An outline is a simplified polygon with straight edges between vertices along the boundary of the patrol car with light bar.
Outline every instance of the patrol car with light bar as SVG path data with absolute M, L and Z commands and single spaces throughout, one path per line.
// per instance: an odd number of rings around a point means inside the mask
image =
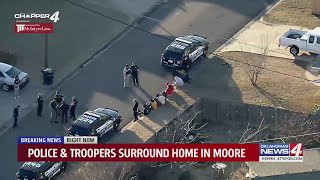
M 187 36 L 182 36 L 175 39 L 165 50 L 161 57 L 161 63 L 163 66 L 177 69 L 181 69 L 182 67 L 183 61 L 189 61 L 188 64 L 192 63 L 200 57 L 205 56 L 208 51 L 209 45 L 209 43 L 206 37 L 198 35 L 189 35 Z
M 67 163 L 65 162 L 25 162 L 20 168 L 18 172 L 16 174 L 16 179 L 19 180 L 47 180 L 51 179 L 57 175 L 58 173 L 63 172 L 67 169 L 66 168 Z
M 103 135 L 111 130 L 113 130 L 117 131 L 119 127 L 122 120 L 122 118 L 117 110 L 112 109 L 108 108 L 98 108 L 96 109 L 91 111 L 87 111 L 85 112 L 78 118 L 73 122 L 71 126 L 68 130 L 68 135 L 71 136 L 93 136 L 102 137 Z

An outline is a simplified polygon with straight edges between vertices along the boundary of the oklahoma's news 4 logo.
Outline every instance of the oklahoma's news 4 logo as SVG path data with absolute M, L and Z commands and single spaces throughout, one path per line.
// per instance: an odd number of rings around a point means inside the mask
M 14 28 L 14 31 L 18 34 L 44 34 L 53 33 L 53 24 L 58 22 L 60 19 L 59 14 L 61 13 L 57 11 L 51 14 L 45 13 L 18 13 L 14 14 L 14 19 L 15 17 L 16 21 Z M 43 22 L 30 22 L 33 20 L 38 20 L 40 19 L 44 19 L 52 21 L 50 22 L 46 21 L 45 23 Z
M 294 156 L 296 157 L 303 156 L 303 144 L 299 143 L 297 144 L 260 144 L 260 156 Z

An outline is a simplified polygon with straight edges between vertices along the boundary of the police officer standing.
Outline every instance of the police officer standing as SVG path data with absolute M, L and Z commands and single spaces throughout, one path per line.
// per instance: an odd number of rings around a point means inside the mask
M 78 102 L 76 98 L 75 97 L 74 95 L 72 98 L 70 110 L 70 118 L 74 120 L 76 119 L 75 116 L 75 110 L 77 106 Z
M 130 67 L 131 71 L 131 75 L 133 80 L 133 85 L 135 85 L 139 86 L 138 72 L 139 68 L 138 66 L 133 63 L 135 62 L 133 62 Z
M 61 119 L 62 123 L 65 123 L 63 122 L 67 123 L 67 120 L 68 116 L 67 116 L 69 108 L 69 106 L 63 99 L 62 103 L 59 108 L 61 111 L 61 116 L 62 114 Z
M 192 79 L 189 77 L 189 69 L 191 65 L 191 61 L 189 60 L 185 60 L 183 61 L 182 62 L 182 69 L 183 69 L 185 73 L 185 77 L 184 77 L 186 82 L 187 82 Z
M 134 102 L 133 113 L 134 118 L 134 122 L 138 120 L 140 118 L 138 117 L 141 112 L 139 109 L 139 103 L 137 99 L 134 99 L 133 102 Z
M 14 124 L 13 124 L 12 128 L 16 128 L 17 126 L 18 117 L 19 111 L 20 106 L 18 104 L 18 106 L 14 108 L 13 115 Z
M 55 119 L 54 122 L 57 123 L 58 123 L 57 120 L 58 113 L 57 115 L 58 111 L 58 109 L 57 111 L 58 106 L 54 98 L 50 103 L 51 110 L 50 121 L 51 122 L 53 122 L 53 118 Z
M 37 104 L 38 106 L 37 110 L 37 114 L 40 118 L 42 115 L 43 103 L 43 99 L 40 93 L 39 92 L 37 99 Z
M 54 98 L 58 107 L 60 107 L 61 104 L 64 98 L 64 96 L 57 91 L 56 90 L 56 95 L 55 93 Z M 61 114 L 60 110 L 61 109 L 57 108 L 57 115 L 60 116 Z

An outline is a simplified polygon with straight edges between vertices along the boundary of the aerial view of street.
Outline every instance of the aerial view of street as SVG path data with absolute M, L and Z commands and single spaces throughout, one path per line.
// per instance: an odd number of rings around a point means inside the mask
M 0 180 L 12 180 L 16 179 L 33 180 L 55 179 L 68 180 L 154 180 L 265 179 L 291 180 L 295 179 L 320 180 L 320 57 L 320 0 L 129 0 L 0 0 L 1 23 L 0 30 L 0 157 Z M 100 144 L 214 143 L 249 143 L 304 144 L 303 162 L 207 162 L 203 163 L 117 162 L 76 162 L 60 163 L 58 168 L 53 162 L 30 164 L 17 161 L 18 148 L 16 140 L 20 137 L 37 137 L 70 136 L 98 136 Z M 198 125 L 189 127 L 190 122 Z M 183 124 L 188 123 L 187 129 Z M 181 128 L 179 133 L 175 130 Z

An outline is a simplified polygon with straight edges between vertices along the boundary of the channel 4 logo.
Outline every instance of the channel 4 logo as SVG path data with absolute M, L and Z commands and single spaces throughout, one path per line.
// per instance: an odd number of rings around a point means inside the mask
M 260 156 L 303 156 L 303 146 L 300 142 L 299 144 L 260 144 Z

